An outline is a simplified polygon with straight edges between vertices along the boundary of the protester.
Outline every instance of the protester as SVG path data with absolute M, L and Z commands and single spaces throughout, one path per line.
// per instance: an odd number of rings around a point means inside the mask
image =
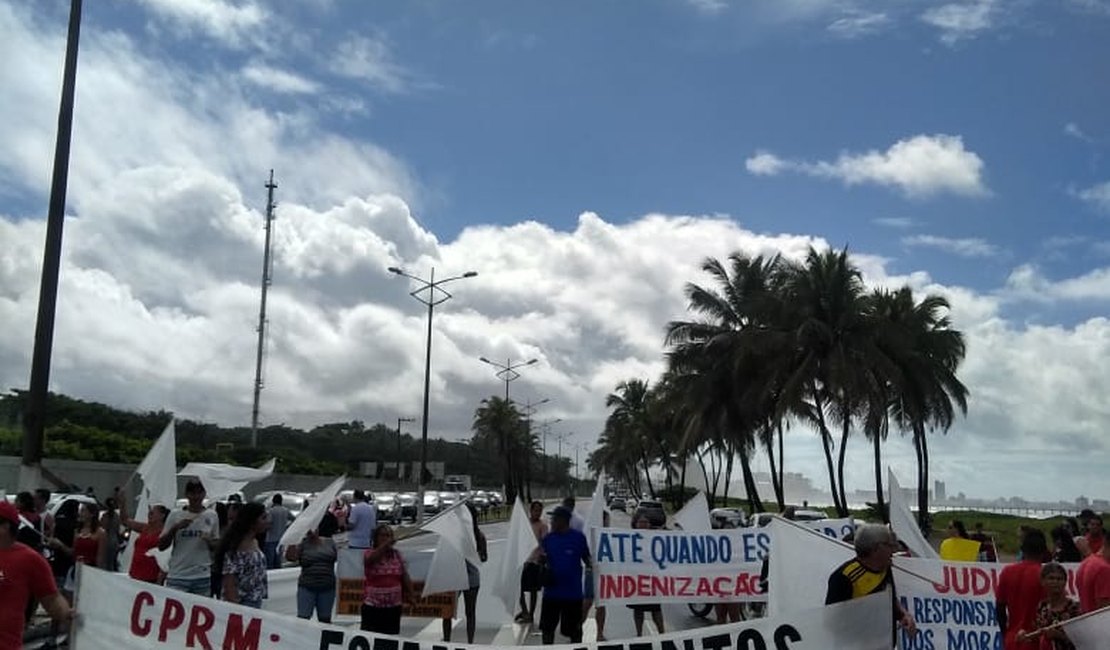
M 121 532 L 122 524 L 118 509 L 118 501 L 110 496 L 105 501 L 105 508 L 100 517 L 100 526 L 103 530 L 105 535 L 105 545 L 103 569 L 114 572 L 119 571 L 119 563 L 118 558 L 121 545 Z
M 573 643 L 581 643 L 582 634 L 583 568 L 591 566 L 590 554 L 586 538 L 582 532 L 571 528 L 572 511 L 564 506 L 558 506 L 551 516 L 551 531 L 540 543 L 547 562 L 550 579 L 545 585 L 541 609 L 540 625 L 543 644 L 548 645 L 553 644 L 556 627 Z
M 117 491 L 114 495 L 119 506 L 120 516 L 123 525 L 137 535 L 132 538 L 133 549 L 131 566 L 127 567 L 129 576 L 134 579 L 149 583 L 162 584 L 165 576 L 155 558 L 149 555 L 150 550 L 157 548 L 169 510 L 161 505 L 152 506 L 148 509 L 146 522 L 139 522 L 130 517 L 126 507 L 127 499 L 124 493 Z
M 984 531 L 984 526 L 982 522 L 976 522 L 974 527 L 975 531 L 969 538 L 980 543 L 980 548 L 978 560 L 982 562 L 997 562 L 997 552 L 994 543 L 993 538 Z
M 290 546 L 286 552 L 286 559 L 299 563 L 301 568 L 297 588 L 297 617 L 309 620 L 315 611 L 318 622 L 330 624 L 336 596 L 336 580 L 335 566 L 338 556 L 338 550 L 332 537 L 337 532 L 338 522 L 335 516 L 330 512 L 326 512 L 317 529 L 309 531 L 301 544 Z
M 521 575 L 521 587 L 519 599 L 521 611 L 515 618 L 517 623 L 533 623 L 538 593 L 542 587 L 540 579 L 542 568 L 540 561 L 540 549 L 537 545 L 535 552 L 531 554 L 524 564 Z M 542 520 L 543 510 L 543 503 L 537 500 L 530 503 L 529 522 L 538 545 L 548 532 L 547 524 Z M 525 594 L 529 594 L 529 603 L 525 598 Z
M 1082 611 L 1085 614 L 1110 605 L 1110 545 L 1104 544 L 1098 553 L 1092 553 L 1083 560 L 1076 573 L 1076 587 Z
M 35 490 L 33 494 L 34 504 L 34 509 L 41 521 L 41 529 L 45 539 L 54 536 L 54 518 L 48 511 L 48 505 L 51 498 L 51 492 L 43 487 Z
M 16 540 L 16 534 L 20 526 L 20 516 L 16 506 L 0 498 L 0 648 L 21 649 L 25 623 L 26 602 L 32 600 L 42 605 L 56 623 L 63 624 L 72 619 L 72 611 L 68 603 L 59 593 L 50 566 L 41 554 Z
M 1090 554 L 1098 554 L 1104 545 L 1105 536 L 1103 528 L 1103 521 L 1101 515 L 1093 514 L 1088 519 L 1086 525 L 1086 539 Z
M 377 517 L 376 506 L 369 502 L 370 498 L 362 489 L 356 489 L 353 494 L 354 502 L 351 506 L 347 521 L 348 529 L 348 544 L 350 548 L 361 549 L 371 548 L 372 536 L 377 528 Z
M 1053 557 L 1054 561 L 1060 563 L 1076 563 L 1082 561 L 1082 555 L 1075 543 L 1074 537 L 1068 527 L 1063 524 L 1052 529 L 1050 533 L 1054 544 Z
M 1074 646 L 1067 638 L 1064 632 L 1054 626 L 1060 623 L 1080 615 L 1080 607 L 1078 602 L 1068 597 L 1066 591 L 1068 576 L 1063 566 L 1056 562 L 1049 562 L 1041 566 L 1041 581 L 1045 596 L 1037 606 L 1033 622 L 1035 630 L 1019 630 L 1017 635 L 1018 641 L 1032 641 L 1038 650 L 1075 650 Z
M 269 526 L 265 536 L 264 551 L 268 568 L 276 569 L 281 567 L 281 557 L 278 548 L 281 539 L 294 517 L 291 511 L 283 505 L 283 498 L 281 494 L 274 494 L 271 501 L 271 505 L 268 511 Z
M 575 498 L 572 496 L 567 496 L 562 501 L 562 506 L 571 512 L 571 519 L 570 524 L 571 528 L 580 532 L 585 532 L 585 521 L 575 510 Z
M 468 581 L 468 589 L 462 592 L 466 622 L 466 628 L 468 643 L 473 643 L 477 619 L 476 613 L 477 599 L 480 587 L 480 568 L 467 560 L 465 562 Z M 483 563 L 488 559 L 487 540 L 478 525 L 478 517 L 475 507 L 468 501 L 464 506 L 468 509 L 472 520 L 472 534 L 480 559 Z M 451 619 L 443 619 L 443 641 L 448 643 L 451 639 L 452 623 Z
M 643 636 L 643 629 L 645 613 L 650 613 L 658 634 L 665 634 L 663 615 L 661 605 L 657 604 L 639 604 L 627 605 L 633 612 L 633 619 L 637 637 Z M 633 515 L 631 523 L 632 528 L 643 530 L 652 528 L 649 518 L 643 510 L 636 510 Z
M 372 548 L 364 551 L 364 569 L 365 573 L 364 598 L 361 610 L 361 630 L 377 633 L 395 635 L 399 634 L 402 605 L 406 602 L 412 603 L 414 598 L 412 586 L 403 556 L 394 546 L 396 541 L 391 527 L 386 523 L 375 528 L 372 541 Z
M 206 493 L 201 481 L 191 480 L 186 484 L 185 493 L 188 503 L 185 509 L 172 511 L 166 519 L 158 544 L 159 550 L 173 549 L 169 563 L 169 569 L 165 583 L 167 587 L 203 596 L 211 594 L 211 583 L 212 551 L 220 539 L 218 518 L 215 512 L 205 509 L 203 503 Z
M 94 567 L 103 567 L 105 560 L 106 535 L 100 526 L 99 514 L 99 507 L 91 503 L 80 503 L 77 519 L 79 527 L 74 537 L 72 545 L 67 545 L 56 538 L 52 538 L 49 542 L 51 548 L 71 558 L 74 564 L 79 563 Z M 74 582 L 74 567 L 72 564 L 63 587 L 63 591 L 68 598 L 72 598 Z
M 225 601 L 255 608 L 261 608 L 261 601 L 268 597 L 267 565 L 265 556 L 258 544 L 257 535 L 266 531 L 269 522 L 263 504 L 253 502 L 242 505 L 235 520 L 221 538 L 216 553 L 216 564 L 222 576 L 222 597 Z
M 853 542 L 857 556 L 836 568 L 829 576 L 826 597 L 826 605 L 843 602 L 886 590 L 890 592 L 892 607 L 893 621 L 911 635 L 916 632 L 916 623 L 911 614 L 902 607 L 897 597 L 892 570 L 892 559 L 896 544 L 893 533 L 885 526 L 878 524 L 864 524 L 857 528 Z M 892 626 L 892 640 L 895 631 Z
M 1045 534 L 1038 529 L 1029 528 L 1022 539 L 1021 561 L 1005 566 L 999 574 L 998 582 L 995 589 L 997 620 L 1002 633 L 1004 650 L 1036 650 L 1038 643 L 1019 639 L 1019 630 L 1034 630 L 1034 620 L 1038 605 L 1046 597 L 1041 578 L 1041 565 L 1049 556 Z
M 45 545 L 53 550 L 52 542 L 56 540 L 66 546 L 72 546 L 79 526 L 79 508 L 80 502 L 76 499 L 70 498 L 63 501 L 57 508 L 48 527 L 44 521 Z M 60 552 L 52 552 L 49 560 L 56 582 L 60 587 L 64 586 L 74 564 L 74 559 L 72 555 Z
M 950 561 L 973 562 L 979 560 L 980 542 L 970 539 L 965 526 L 961 520 L 951 520 L 947 528 L 948 537 L 941 542 L 939 553 L 940 559 Z
M 34 497 L 30 492 L 23 491 L 17 494 L 15 504 L 19 516 L 24 519 L 25 524 L 16 528 L 15 540 L 41 554 L 44 548 L 44 539 L 42 529 L 42 520 L 35 508 Z M 25 620 L 29 622 L 33 616 L 38 606 L 38 602 L 32 598 L 28 598 L 25 614 Z
M 584 587 L 583 613 L 582 618 L 583 622 L 587 619 L 589 608 L 593 603 L 594 599 L 594 578 L 592 574 L 592 568 L 588 566 L 586 569 Z M 605 605 L 598 605 L 595 609 L 596 637 L 596 641 L 605 641 L 605 627 L 607 614 Z M 602 527 L 607 529 L 610 525 L 610 513 L 607 509 L 602 511 Z

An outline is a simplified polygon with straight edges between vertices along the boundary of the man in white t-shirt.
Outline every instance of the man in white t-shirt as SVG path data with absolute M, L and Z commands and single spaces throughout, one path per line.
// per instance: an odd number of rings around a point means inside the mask
M 200 481 L 191 479 L 186 485 L 185 492 L 188 504 L 184 510 L 174 510 L 167 516 L 158 545 L 159 550 L 172 549 L 166 583 L 167 587 L 203 596 L 212 594 L 211 568 L 213 551 L 219 539 L 219 519 L 214 511 L 205 509 L 203 503 L 206 492 Z
M 566 508 L 571 512 L 570 523 L 570 528 L 585 533 L 585 523 L 584 518 L 579 515 L 575 510 L 575 498 L 572 496 L 566 496 L 562 502 L 562 506 Z
M 353 496 L 354 500 L 348 516 L 348 543 L 350 548 L 363 549 L 371 549 L 373 532 L 377 525 L 377 519 L 376 506 L 370 503 L 371 497 L 362 490 L 356 489 Z

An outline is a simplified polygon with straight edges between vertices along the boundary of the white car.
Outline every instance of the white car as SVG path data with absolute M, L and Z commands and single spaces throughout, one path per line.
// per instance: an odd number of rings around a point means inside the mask
M 423 508 L 425 513 L 437 513 L 442 509 L 442 504 L 438 493 L 434 492 L 426 492 L 423 501 Z

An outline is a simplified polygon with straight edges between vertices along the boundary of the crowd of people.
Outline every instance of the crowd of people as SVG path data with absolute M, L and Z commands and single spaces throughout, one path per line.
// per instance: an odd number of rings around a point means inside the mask
M 1076 616 L 1110 606 L 1110 544 L 1106 544 L 1102 517 L 1090 511 L 1086 511 L 1051 530 L 1049 535 L 1036 527 L 1022 526 L 1019 531 L 1020 546 L 1016 561 L 1001 568 L 995 588 L 996 616 L 1002 638 L 1002 650 L 1075 650 L 1058 624 Z M 900 547 L 896 536 L 886 525 L 867 524 L 857 527 L 852 538 L 856 556 L 833 570 L 828 580 L 826 603 L 832 604 L 890 589 L 894 623 L 913 635 L 917 624 L 911 614 L 904 609 L 897 597 L 894 583 L 893 560 Z M 954 519 L 947 526 L 948 535 L 940 545 L 941 559 L 952 561 L 981 561 L 996 557 L 994 543 L 978 524 L 976 535 L 969 535 L 963 522 Z M 1076 601 L 1068 596 L 1068 573 L 1063 564 L 1080 562 L 1075 574 Z

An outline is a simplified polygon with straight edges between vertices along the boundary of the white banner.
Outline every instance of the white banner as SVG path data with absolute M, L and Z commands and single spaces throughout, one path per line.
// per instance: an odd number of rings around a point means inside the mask
M 896 576 L 897 591 L 904 608 L 915 617 L 919 631 L 918 638 L 911 640 L 900 634 L 898 646 L 904 650 L 918 648 L 933 648 L 937 650 L 954 650 L 972 648 L 1002 648 L 1002 636 L 997 622 L 995 591 L 1001 571 L 1007 565 L 995 563 L 950 562 L 917 558 L 899 560 L 899 565 L 911 573 L 899 572 Z M 1063 564 L 1068 573 L 1067 594 L 1076 599 L 1075 574 L 1079 564 Z M 943 575 L 942 580 L 934 581 L 918 578 L 914 574 L 924 576 Z
M 1106 646 L 1107 639 L 1110 639 L 1110 606 L 1100 609 L 1060 624 L 1070 642 L 1074 644 L 1077 650 L 1103 650 Z
M 709 531 L 689 531 L 600 529 L 597 534 L 595 595 L 600 603 L 610 604 L 716 602 L 733 602 L 763 600 L 759 579 L 762 559 L 770 547 L 770 534 L 765 528 Z
M 180 592 L 82 566 L 79 575 L 76 606 L 80 614 L 73 641 L 74 650 L 154 650 L 174 648 L 218 648 L 226 650 L 445 650 L 442 643 L 378 635 L 326 625 Z M 788 616 L 684 631 L 638 639 L 552 646 L 557 650 L 712 650 L 728 648 L 810 650 L 888 650 L 890 636 L 889 599 L 881 595 Z M 451 643 L 452 650 L 487 649 L 498 646 L 477 646 Z
M 595 593 L 599 601 L 612 604 L 636 604 L 706 602 L 759 602 L 768 599 L 759 583 L 763 560 L 770 550 L 775 529 L 774 525 L 762 528 L 707 530 L 648 530 L 602 529 L 597 531 L 596 550 Z M 792 523 L 824 536 L 811 535 L 822 543 L 823 537 L 838 541 L 855 527 L 851 518 Z

